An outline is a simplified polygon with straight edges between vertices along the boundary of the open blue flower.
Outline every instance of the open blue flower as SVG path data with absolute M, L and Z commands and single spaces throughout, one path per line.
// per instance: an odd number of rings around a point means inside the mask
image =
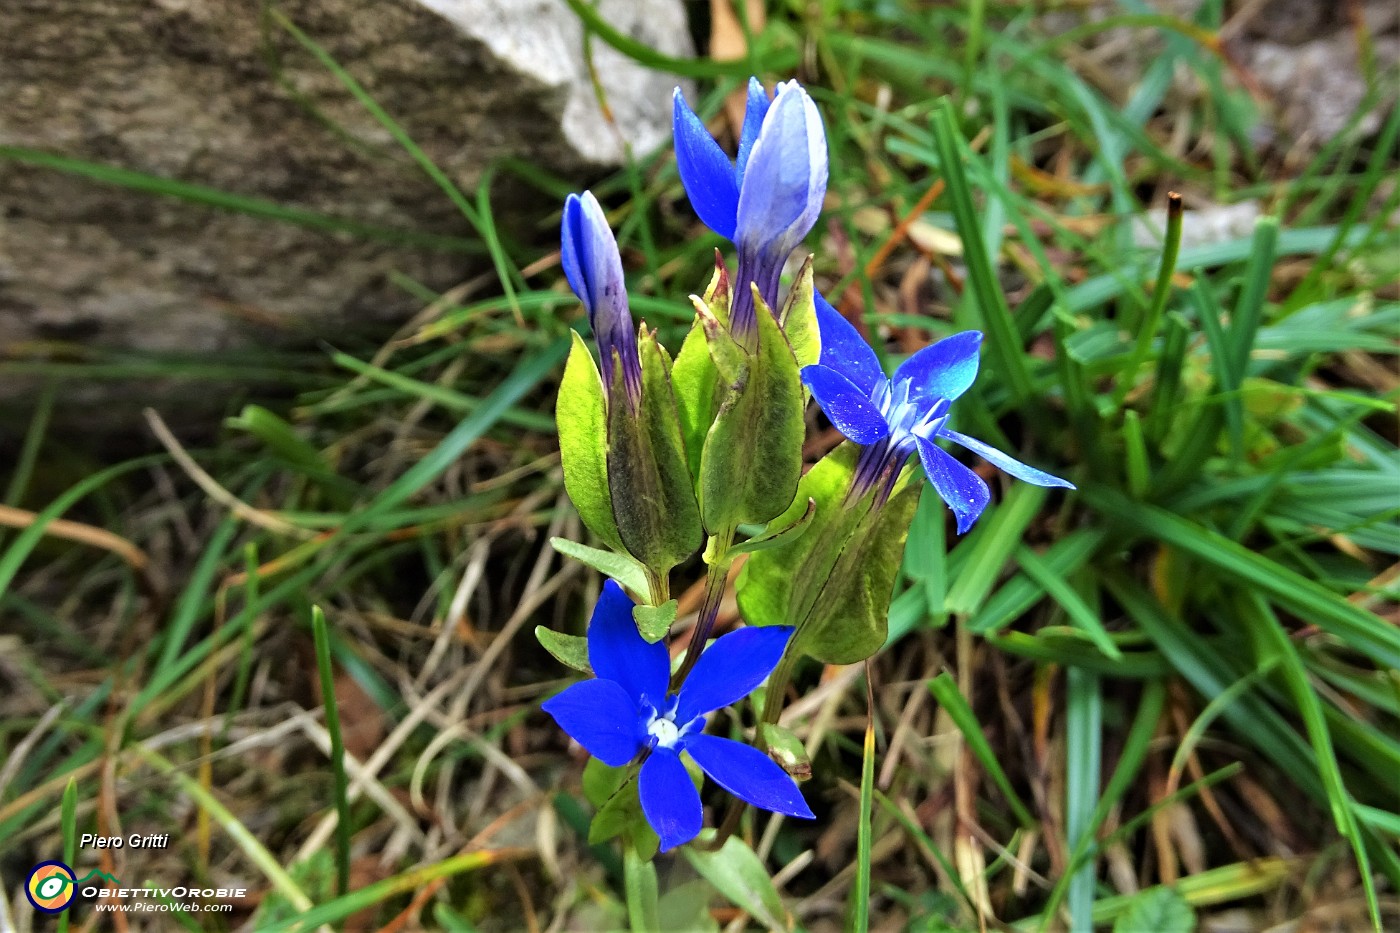
M 666 850 L 688 842 L 701 831 L 702 801 L 680 757 L 686 751 L 701 769 L 728 792 L 756 807 L 796 817 L 813 818 L 794 780 L 765 754 L 738 741 L 703 734 L 707 714 L 744 698 L 768 676 L 779 661 L 793 630 L 789 627 L 746 627 L 720 637 L 704 652 L 676 695 L 669 694 L 670 656 L 664 643 L 647 644 L 633 623 L 633 603 L 615 582 L 608 580 L 594 611 L 587 634 L 589 658 L 597 678 L 573 685 L 542 705 L 560 727 L 597 759 L 617 768 L 644 754 L 638 788 L 644 814 Z
M 616 375 L 615 369 L 620 365 L 627 398 L 635 408 L 641 397 L 642 375 L 635 328 L 628 303 L 622 265 L 616 241 L 601 207 L 590 191 L 582 195 L 570 194 L 566 199 L 561 228 L 561 263 L 570 286 L 584 305 L 600 351 L 604 383 L 610 390 Z
M 758 78 L 750 79 L 746 112 L 736 159 L 733 164 L 676 89 L 673 122 L 678 171 L 693 208 L 707 226 L 736 245 L 739 254 L 738 279 L 730 325 L 741 338 L 754 330 L 751 282 L 771 309 L 777 310 L 779 279 L 784 263 L 814 225 L 821 209 L 828 179 L 828 155 L 824 129 L 816 105 L 796 81 L 780 83 L 771 102 Z
M 911 453 L 918 453 L 929 481 L 956 516 L 958 532 L 963 534 L 977 521 L 991 498 L 986 484 L 978 475 L 937 446 L 935 438 L 943 437 L 971 450 L 1010 475 L 1038 486 L 1074 488 L 1069 482 L 1026 465 L 984 443 L 945 427 L 951 404 L 971 386 L 978 372 L 978 354 L 983 336 L 979 331 L 967 331 L 952 335 L 910 356 L 890 379 L 885 376 L 875 353 L 850 323 L 819 295 L 815 296 L 822 349 L 818 363 L 804 368 L 801 377 L 831 422 L 849 439 L 863 446 L 851 494 L 858 499 L 883 480 L 882 495 L 887 497 L 898 473 Z

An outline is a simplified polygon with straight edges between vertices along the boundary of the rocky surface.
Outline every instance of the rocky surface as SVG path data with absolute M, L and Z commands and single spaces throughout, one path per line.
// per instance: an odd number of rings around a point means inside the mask
M 1397 105 L 1393 74 L 1400 61 L 1400 3 L 1388 0 L 1348 3 L 1325 2 L 1321 0 L 1274 0 L 1266 3 L 1254 3 L 1241 11 L 1237 33 L 1244 33 L 1237 43 L 1242 61 L 1269 98 L 1270 131 L 1279 134 L 1278 143 L 1308 151 L 1317 149 L 1345 131 L 1368 137 L 1378 132 L 1386 108 Z M 1361 59 L 1356 16 L 1364 25 L 1379 74 L 1390 74 L 1391 93 L 1349 129 L 1349 124 L 1366 97 L 1367 89 Z
M 1229 62 L 1226 81 L 1233 87 L 1248 86 L 1259 113 L 1254 142 L 1304 159 L 1342 132 L 1351 132 L 1363 137 L 1376 133 L 1387 107 L 1395 107 L 1394 71 L 1400 63 L 1400 4 L 1393 0 L 1227 0 L 1219 35 Z M 1090 37 L 1073 64 L 1110 97 L 1122 103 L 1166 44 L 1161 29 L 1119 27 L 1104 29 Z M 1049 32 L 1056 33 L 1123 15 L 1126 6 L 1119 0 L 1093 0 L 1045 14 L 1040 21 Z M 1363 24 L 1379 78 L 1392 92 L 1352 126 L 1348 125 L 1368 93 L 1358 38 Z M 1192 107 L 1209 91 L 1201 78 L 1180 63 L 1165 106 L 1172 109 L 1178 101 Z M 1194 22 L 1203 0 L 1147 0 L 1141 4 L 1127 4 L 1126 9 L 1170 16 L 1187 23 Z
M 470 234 L 464 219 L 345 87 L 282 28 L 258 15 L 261 4 L 231 0 L 8 0 L 0 5 L 0 146 L 40 150 L 380 227 L 457 236 Z M 479 257 L 316 230 L 103 183 L 69 173 L 0 157 L 0 358 L 52 352 L 55 344 L 199 353 L 264 343 L 290 343 L 365 323 L 400 319 L 419 304 L 388 282 L 394 269 L 432 287 L 446 287 L 483 265 Z M 605 120 L 587 70 L 582 28 L 563 0 L 286 0 L 275 5 L 354 75 L 455 183 L 472 193 L 484 170 L 499 156 L 516 155 L 544 169 L 582 180 L 620 162 L 626 144 L 645 152 L 668 140 L 672 76 L 645 70 L 595 39 L 590 56 L 612 119 Z M 598 11 L 620 30 L 671 56 L 692 54 L 681 0 L 603 0 Z M 522 187 L 496 186 L 496 213 L 511 222 L 511 200 Z M 528 216 L 515 221 L 535 225 L 542 207 L 534 203 Z

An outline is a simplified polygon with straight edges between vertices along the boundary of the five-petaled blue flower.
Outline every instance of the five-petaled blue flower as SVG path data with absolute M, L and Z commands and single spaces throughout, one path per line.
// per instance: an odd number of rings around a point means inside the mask
M 561 263 L 569 284 L 584 305 L 600 351 L 604 383 L 610 390 L 616 375 L 615 370 L 620 365 L 627 398 L 635 410 L 642 393 L 642 374 L 635 329 L 628 302 L 621 260 L 616 241 L 601 207 L 590 191 L 582 195 L 570 194 L 566 199 L 561 228 Z
M 764 301 L 777 313 L 779 278 L 785 262 L 814 225 L 821 209 L 828 179 L 828 155 L 824 129 L 816 105 L 795 80 L 779 84 L 771 102 L 758 78 L 751 78 L 736 162 L 732 163 L 677 89 L 674 95 L 673 127 L 678 170 L 691 204 L 702 221 L 715 232 L 734 243 L 739 254 L 738 281 L 730 325 L 741 341 L 755 330 L 754 311 L 750 283 L 755 283 Z
M 928 479 L 956 516 L 959 534 L 969 530 L 991 499 L 985 481 L 936 445 L 935 438 L 946 438 L 973 451 L 1012 476 L 1038 486 L 1073 488 L 1072 483 L 1030 467 L 982 442 L 945 427 L 951 404 L 971 386 L 978 372 L 978 354 L 983 335 L 975 330 L 954 334 L 910 356 L 890 379 L 884 375 L 875 352 L 844 317 L 819 295 L 815 298 L 822 347 L 818 363 L 804 368 L 801 377 L 831 422 L 849 439 L 864 446 L 857 465 L 851 496 L 858 499 L 883 479 L 881 495 L 887 497 L 900 470 L 911 453 L 917 451 Z
M 608 580 L 594 611 L 587 634 L 589 659 L 597 678 L 573 685 L 542 705 L 560 727 L 595 757 L 613 767 L 621 766 L 644 754 L 638 788 L 644 814 L 667 850 L 692 840 L 702 828 L 701 799 L 680 757 L 686 751 L 700 768 L 728 792 L 757 807 L 796 817 L 814 817 L 792 777 L 760 751 L 734 740 L 703 734 L 706 714 L 741 700 L 763 681 L 777 664 L 793 631 L 790 627 L 746 627 L 718 638 L 702 655 L 676 695 L 669 695 L 670 659 L 665 643 L 647 644 L 633 622 L 633 603 L 615 582 Z

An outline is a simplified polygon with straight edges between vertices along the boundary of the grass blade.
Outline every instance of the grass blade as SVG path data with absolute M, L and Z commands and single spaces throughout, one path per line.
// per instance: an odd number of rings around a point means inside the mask
M 990 354 L 1015 404 L 1024 404 L 1032 398 L 1032 386 L 1024 354 L 1003 293 L 997 282 L 995 271 L 982 236 L 982 229 L 962 161 L 961 142 L 950 103 L 945 97 L 935 109 L 932 116 L 932 128 L 947 192 L 965 255 L 972 295 L 964 295 L 963 307 L 975 306 L 981 308 L 980 322 L 988 333 Z
M 337 894 L 343 896 L 348 892 L 350 865 L 350 817 L 347 776 L 345 766 L 345 749 L 339 715 L 331 657 L 331 650 L 324 614 L 319 606 L 312 606 L 312 626 L 326 726 L 330 740 L 330 754 L 334 783 L 335 804 L 337 819 L 335 830 L 336 846 Z
M 870 918 L 872 819 L 875 747 L 874 704 L 870 662 L 866 660 L 865 667 L 867 702 L 867 717 L 862 750 L 862 765 L 857 830 L 857 858 L 855 879 L 852 890 L 852 907 L 850 928 L 856 933 L 868 933 Z
M 1087 848 L 1093 839 L 1098 800 L 1102 755 L 1102 697 L 1098 675 L 1076 668 L 1067 670 L 1066 721 L 1067 728 L 1066 801 L 1066 837 L 1072 852 Z M 1092 933 L 1097 864 L 1091 856 L 1079 867 L 1071 866 L 1066 887 L 1071 933 Z M 1048 908 L 1045 917 L 1054 916 Z
M 1026 828 L 1036 827 L 1038 823 L 1016 793 L 1006 773 L 991 746 L 974 712 L 960 692 L 956 682 L 950 673 L 945 672 L 926 683 L 935 699 L 958 727 L 973 754 L 1006 800 L 1019 825 Z

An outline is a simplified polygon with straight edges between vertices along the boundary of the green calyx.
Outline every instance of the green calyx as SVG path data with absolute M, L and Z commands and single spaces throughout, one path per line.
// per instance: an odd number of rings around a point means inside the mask
M 676 403 L 671 389 L 671 361 L 652 333 L 642 326 L 638 342 L 642 373 L 642 396 L 634 412 L 628 404 L 620 379 L 613 387 L 607 414 L 607 467 L 612 513 L 619 536 L 627 551 L 644 564 L 656 579 L 664 579 L 671 568 L 698 550 L 704 537 L 692 484 Z
M 737 584 L 739 608 L 751 625 L 793 625 L 797 630 L 789 649 L 826 663 L 845 664 L 861 661 L 877 652 L 886 641 L 889 605 L 899 561 L 923 483 L 902 481 L 882 508 L 871 509 L 871 495 L 847 508 L 842 504 L 853 478 L 858 448 L 846 442 L 810 470 L 798 487 L 798 501 L 772 523 L 783 526 L 803 516 L 809 497 L 818 504 L 806 532 L 790 545 L 752 553 Z
M 757 346 L 751 354 L 743 349 L 717 319 L 705 320 L 705 334 L 717 379 L 721 378 L 734 359 L 741 360 L 741 369 L 722 388 L 720 405 L 704 442 L 699 471 L 699 497 L 705 526 L 712 534 L 747 523 L 765 524 L 791 505 L 801 473 L 801 454 L 804 431 L 803 411 L 805 404 L 797 360 L 778 323 L 755 289 L 755 317 L 757 321 Z
M 584 340 L 575 332 L 558 395 L 556 418 L 566 491 L 585 525 L 610 548 L 619 552 L 625 551 L 612 508 L 607 458 L 607 407 L 601 375 Z

